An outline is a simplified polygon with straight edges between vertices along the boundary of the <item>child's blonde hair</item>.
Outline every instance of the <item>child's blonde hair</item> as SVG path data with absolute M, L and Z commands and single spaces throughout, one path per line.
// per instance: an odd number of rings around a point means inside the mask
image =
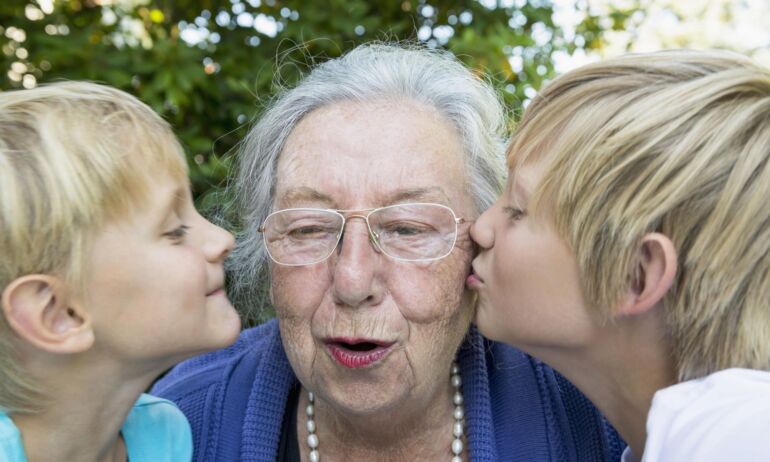
M 161 173 L 186 182 L 187 169 L 183 152 L 167 123 L 146 105 L 127 93 L 101 85 L 79 82 L 62 82 L 32 89 L 0 93 L 0 256 L 0 291 L 16 278 L 28 274 L 55 274 L 75 288 L 81 288 L 86 267 L 87 241 L 106 221 L 118 219 L 147 200 L 148 185 Z M 30 412 L 36 409 L 42 394 L 20 365 L 14 352 L 15 338 L 4 317 L 0 315 L 0 407 L 9 412 Z
M 680 380 L 687 380 L 729 367 L 770 369 L 770 72 L 743 57 L 726 52 L 672 51 L 624 56 L 584 67 L 552 81 L 527 109 L 509 151 L 509 166 L 515 169 L 527 162 L 545 161 L 545 173 L 528 209 L 536 215 L 547 214 L 576 253 L 586 297 L 608 315 L 629 283 L 629 276 L 640 240 L 646 233 L 658 231 L 672 239 L 678 253 L 678 276 L 664 303 Z

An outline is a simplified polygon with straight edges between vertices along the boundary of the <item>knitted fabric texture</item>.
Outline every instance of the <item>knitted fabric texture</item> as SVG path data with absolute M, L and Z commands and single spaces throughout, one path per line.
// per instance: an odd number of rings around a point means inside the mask
M 597 410 L 575 387 L 544 364 L 513 348 L 485 339 L 472 327 L 456 356 L 461 370 L 465 408 L 468 456 L 472 462 L 513 461 L 618 461 L 625 445 Z M 175 402 L 190 420 L 194 442 L 194 460 L 204 462 L 241 460 L 245 462 L 275 461 L 289 392 L 297 381 L 283 349 L 277 321 L 272 320 L 264 324 L 244 331 L 232 347 L 186 361 L 175 368 L 155 385 L 152 392 Z

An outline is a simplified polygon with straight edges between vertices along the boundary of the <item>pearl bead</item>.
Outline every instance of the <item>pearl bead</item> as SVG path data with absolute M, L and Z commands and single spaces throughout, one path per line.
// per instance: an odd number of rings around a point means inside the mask
M 450 380 L 451 384 L 455 389 L 453 396 L 453 401 L 455 408 L 453 412 L 453 416 L 455 420 L 453 424 L 453 434 L 454 438 L 451 445 L 451 450 L 454 455 L 450 462 L 463 462 L 461 455 L 464 446 L 461 438 L 464 432 L 464 422 L 463 396 L 460 388 L 462 383 L 459 366 L 453 362 L 451 369 L 451 375 Z M 320 462 L 319 439 L 316 433 L 316 424 L 314 418 L 314 393 L 308 392 L 308 404 L 306 408 L 307 419 L 306 426 L 308 432 L 307 441 L 309 449 L 309 462 Z
M 463 445 L 462 440 L 458 439 L 454 439 L 452 443 L 452 451 L 455 455 L 459 455 L 461 453 L 463 449 Z

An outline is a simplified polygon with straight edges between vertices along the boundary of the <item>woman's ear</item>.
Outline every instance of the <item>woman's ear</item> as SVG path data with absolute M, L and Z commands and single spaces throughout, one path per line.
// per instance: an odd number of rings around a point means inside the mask
M 677 254 L 673 242 L 666 236 L 660 233 L 648 233 L 642 239 L 637 250 L 634 267 L 630 268 L 628 277 L 629 283 L 618 311 L 620 315 L 631 316 L 644 313 L 654 307 L 662 300 L 673 284 L 677 273 Z
M 2 294 L 2 311 L 9 325 L 20 337 L 40 349 L 48 352 L 65 354 L 82 352 L 90 348 L 94 341 L 90 315 L 78 304 L 74 303 L 65 284 L 59 279 L 53 276 L 41 274 L 33 274 L 17 278 L 5 287 Z

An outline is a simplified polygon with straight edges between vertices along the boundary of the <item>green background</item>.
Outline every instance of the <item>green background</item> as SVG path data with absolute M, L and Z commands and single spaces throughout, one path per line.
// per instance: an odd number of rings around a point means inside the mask
M 173 126 L 187 152 L 195 198 L 203 207 L 221 199 L 216 194 L 230 171 L 232 153 L 249 126 L 279 87 L 293 84 L 312 62 L 338 56 L 359 43 L 375 40 L 416 40 L 451 50 L 470 66 L 487 75 L 499 87 L 514 118 L 522 103 L 554 73 L 552 54 L 599 47 L 608 20 L 589 15 L 569 38 L 552 21 L 553 6 L 547 1 L 375 1 L 353 0 L 307 1 L 250 0 L 158 1 L 107 0 L 34 1 L 6 0 L 0 6 L 1 90 L 66 79 L 84 79 L 109 84 L 134 94 L 164 116 Z M 633 10 L 612 12 L 612 29 L 622 29 Z M 274 31 L 254 28 L 254 22 L 272 25 Z M 515 57 L 517 70 L 512 69 L 510 57 Z
M 326 2 L 262 0 L 149 1 L 123 0 L 6 0 L 0 4 L 0 67 L 0 90 L 29 87 L 45 82 L 86 79 L 111 85 L 132 93 L 161 113 L 172 125 L 186 151 L 197 206 L 231 230 L 238 230 L 237 217 L 228 216 L 228 197 L 223 192 L 239 141 L 279 88 L 292 85 L 315 62 L 337 56 L 360 43 L 376 40 L 421 41 L 427 46 L 447 48 L 499 88 L 506 101 L 513 122 L 524 104 L 554 72 L 554 53 L 569 54 L 582 47 L 589 50 L 600 46 L 606 29 L 622 29 L 634 10 L 617 11 L 599 18 L 584 10 L 584 20 L 573 33 L 561 30 L 552 20 L 553 7 L 549 2 L 533 0 L 500 2 L 458 1 L 388 1 L 332 0 Z M 248 326 L 271 317 L 271 307 L 239 307 Z

